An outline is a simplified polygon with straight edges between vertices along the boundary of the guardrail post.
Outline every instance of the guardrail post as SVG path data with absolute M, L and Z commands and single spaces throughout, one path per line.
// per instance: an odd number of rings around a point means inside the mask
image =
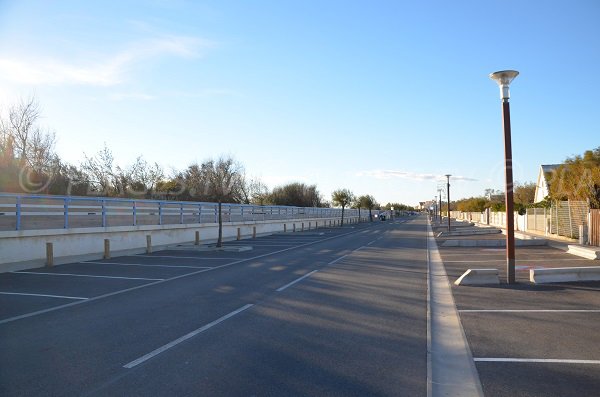
M 103 259 L 110 259 L 110 240 L 108 239 L 104 239 L 104 252 Z
M 199 231 L 195 231 L 195 240 L 194 245 L 199 245 L 200 243 L 200 233 Z
M 256 237 L 256 226 L 253 226 L 253 233 L 252 238 L 255 239 Z
M 19 196 L 17 196 L 16 201 L 16 230 L 20 230 L 21 226 L 21 197 Z
M 237 230 L 237 240 L 240 240 L 241 238 L 241 228 L 238 227 Z
M 162 225 L 162 202 L 160 202 L 158 203 L 159 207 L 159 225 Z
M 203 205 L 199 205 L 198 214 L 198 223 L 201 223 L 202 206 Z
M 102 209 L 101 207 L 102 219 L 102 227 L 106 227 L 106 207 L 105 200 L 102 200 L 101 203 Z
M 53 243 L 51 242 L 47 242 L 46 245 L 46 266 L 48 267 L 52 267 L 53 265 Z
M 136 226 L 137 224 L 137 214 L 136 201 L 133 201 L 133 226 Z
M 68 198 L 64 198 L 64 223 L 63 228 L 67 229 L 69 225 L 68 220 L 68 204 L 69 200 Z
M 183 217 L 184 213 L 183 208 L 183 204 L 180 204 L 180 224 L 183 224 Z
M 146 235 L 146 253 L 148 254 L 152 253 L 152 240 L 151 235 Z

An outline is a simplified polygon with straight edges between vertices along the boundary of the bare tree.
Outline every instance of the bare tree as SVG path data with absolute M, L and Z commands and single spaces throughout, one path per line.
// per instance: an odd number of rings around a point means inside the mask
M 217 247 L 222 247 L 222 202 L 239 202 L 241 197 L 240 191 L 243 180 L 243 167 L 231 157 L 223 157 L 216 160 L 210 160 L 203 162 L 200 168 L 201 177 L 205 184 L 205 191 L 210 199 L 218 203 L 218 234 Z
M 112 153 L 105 144 L 103 149 L 98 152 L 95 156 L 89 157 L 84 154 L 85 159 L 81 166 L 81 168 L 85 175 L 90 185 L 100 191 L 100 193 L 110 196 L 115 191 L 115 172 L 113 164 L 114 160 Z

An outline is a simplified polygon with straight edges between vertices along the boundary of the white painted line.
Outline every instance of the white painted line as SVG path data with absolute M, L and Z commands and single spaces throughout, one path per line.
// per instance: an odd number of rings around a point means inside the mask
M 158 255 L 132 255 L 128 257 L 137 257 L 158 258 L 166 258 L 187 259 L 208 260 L 232 260 L 237 259 L 239 258 L 223 257 L 208 257 L 186 256 L 178 256 Z
M 481 263 L 502 262 L 506 263 L 506 259 L 492 259 L 490 260 L 464 260 L 458 261 L 454 260 L 448 261 L 442 261 L 445 263 Z M 547 259 L 517 259 L 517 262 L 525 263 L 526 262 L 548 262 L 552 260 Z M 581 259 L 571 258 L 565 259 L 558 259 L 561 261 L 591 261 L 590 259 L 586 259 L 580 258 Z
M 144 264 L 124 263 L 106 262 L 88 261 L 78 263 L 85 264 L 94 264 L 107 265 L 130 266 L 152 267 L 167 268 L 180 268 L 201 269 L 207 269 L 212 267 L 193 266 L 175 265 L 156 265 Z
M 566 359 L 543 359 L 521 358 L 474 358 L 474 362 L 500 362 L 523 363 L 548 363 L 571 364 L 591 364 L 600 365 L 600 360 L 588 360 Z
M 377 239 L 372 241 L 368 243 L 367 242 L 367 246 L 369 246 L 377 241 L 379 239 Z
M 263 254 L 248 258 L 241 259 L 236 261 L 201 270 L 180 275 L 167 279 L 144 284 L 96 296 L 85 301 L 73 302 L 16 316 L 0 320 L 0 325 L 3 324 L 63 309 L 87 302 L 99 300 L 137 290 L 172 281 L 197 275 L 202 273 L 220 269 L 242 263 L 262 258 L 271 256 L 298 248 L 308 247 L 320 243 L 335 239 L 352 235 L 358 233 L 355 231 L 351 231 L 346 233 L 336 235 L 312 242 Z
M 197 335 L 228 319 L 253 306 L 253 304 L 247 304 L 236 310 L 220 318 L 177 339 L 139 358 L 124 365 L 123 367 L 130 369 L 142 363 L 175 346 L 180 343 Z
M 334 264 L 348 256 L 349 255 L 344 255 L 328 263 L 328 265 L 330 265 Z
M 600 309 L 466 309 L 462 310 L 459 310 L 459 312 L 464 313 L 600 313 Z
M 358 248 L 357 247 L 354 251 L 353 249 L 353 252 L 359 251 L 363 249 L 368 248 L 367 246 L 362 246 Z
M 159 281 L 164 281 L 164 279 L 150 278 L 141 278 L 127 277 L 115 276 L 93 275 L 76 274 L 68 273 L 54 273 L 36 272 L 18 271 L 14 271 L 10 273 L 17 274 L 26 274 L 39 275 L 62 276 L 83 277 L 98 278 L 119 279 L 136 280 Z
M 317 272 L 319 270 L 314 270 L 297 279 L 281 287 L 276 290 L 278 292 L 280 292 L 293 285 L 299 282 Z
M 25 293 L 5 292 L 0 292 L 1 295 L 11 295 L 30 296 L 43 297 L 58 298 L 67 299 L 82 300 L 86 300 L 89 298 L 79 297 L 66 296 L 56 295 L 41 294 L 29 293 Z

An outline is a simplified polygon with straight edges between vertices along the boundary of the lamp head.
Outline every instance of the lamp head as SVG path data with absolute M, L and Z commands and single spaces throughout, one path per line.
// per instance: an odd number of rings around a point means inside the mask
M 498 71 L 490 74 L 489 77 L 494 80 L 498 83 L 500 87 L 501 99 L 504 100 L 508 100 L 510 96 L 509 91 L 509 86 L 512 81 L 518 76 L 519 72 L 514 70 L 505 70 L 503 71 Z

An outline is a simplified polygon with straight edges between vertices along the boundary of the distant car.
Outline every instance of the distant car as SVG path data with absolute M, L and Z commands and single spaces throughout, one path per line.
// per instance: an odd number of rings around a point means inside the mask
M 380 214 L 379 216 L 379 220 L 382 221 L 386 221 L 386 215 L 384 214 Z

